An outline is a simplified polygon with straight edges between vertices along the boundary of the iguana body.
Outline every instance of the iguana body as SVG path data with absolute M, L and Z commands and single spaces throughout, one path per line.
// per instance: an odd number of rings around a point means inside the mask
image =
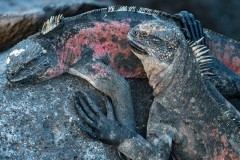
M 174 159 L 194 159 L 198 160 L 203 159 L 212 159 L 216 160 L 223 159 L 229 159 L 236 160 L 240 158 L 240 133 L 239 129 L 240 119 L 240 113 L 221 95 L 210 81 L 204 78 L 204 75 L 200 68 L 199 60 L 197 63 L 194 51 L 194 47 L 202 47 L 195 43 L 190 48 L 182 33 L 172 21 L 157 20 L 145 22 L 135 27 L 129 32 L 128 37 L 134 53 L 142 62 L 151 86 L 154 91 L 154 102 L 152 103 L 147 126 L 147 138 L 145 139 L 135 132 L 124 127 L 115 119 L 111 109 L 111 105 L 107 102 L 108 113 L 106 117 L 91 100 L 87 95 L 79 96 L 87 102 L 78 102 L 76 105 L 80 116 L 85 123 L 79 122 L 79 127 L 90 135 L 103 141 L 114 144 L 119 148 L 117 149 L 131 159 L 167 160 L 171 154 Z M 199 53 L 205 50 L 200 50 Z
M 240 134 L 238 126 L 240 122 L 240 114 L 217 90 L 212 83 L 202 78 L 201 74 L 200 65 L 195 61 L 195 57 L 193 52 L 184 39 L 181 32 L 169 22 L 159 21 L 152 21 L 140 25 L 132 29 L 129 35 L 129 40 L 134 52 L 141 60 L 143 64 L 151 85 L 154 89 L 155 97 L 149 116 L 147 136 L 150 143 L 157 148 L 164 150 L 159 152 L 163 155 L 169 155 L 168 150 L 172 149 L 172 153 L 176 159 L 240 159 Z M 125 151 L 124 146 L 129 143 L 127 139 L 120 148 Z M 152 60 L 156 61 L 153 65 L 147 63 Z M 167 145 L 171 148 L 167 150 L 163 147 Z M 231 115 L 225 114 L 229 111 Z M 152 39 L 155 35 L 156 40 Z M 193 50 L 196 44 L 192 46 Z M 204 50 L 198 51 L 203 52 Z
M 54 77 L 66 71 L 81 59 L 85 53 L 88 54 L 89 61 L 102 60 L 120 74 L 127 78 L 142 78 L 147 77 L 140 62 L 132 53 L 126 39 L 126 35 L 130 29 L 141 22 L 156 19 L 174 19 L 171 15 L 158 11 L 144 8 L 120 6 L 118 7 L 110 7 L 106 9 L 95 10 L 73 17 L 64 19 L 60 16 L 51 19 L 44 24 L 41 34 L 38 33 L 21 42 L 10 51 L 12 55 L 7 61 L 12 61 L 8 65 L 8 78 L 11 82 L 32 81 L 40 81 Z M 235 72 L 240 73 L 238 68 L 240 63 L 238 57 L 238 51 L 240 47 L 239 43 L 208 30 L 205 30 L 206 40 L 211 52 L 218 57 L 233 69 Z M 50 67 L 47 67 L 38 73 L 32 72 L 19 72 L 19 66 L 24 70 L 25 64 L 32 64 L 25 67 L 35 67 L 41 63 L 41 59 L 49 59 Z M 234 75 L 233 81 L 238 82 L 239 77 L 232 72 L 230 76 Z M 39 60 L 35 65 L 35 59 L 39 59 Z M 33 47 L 26 48 L 26 46 L 31 46 Z M 217 65 L 221 62 L 217 61 Z
M 7 74 L 8 80 L 12 83 L 38 82 L 55 77 L 65 72 L 73 74 L 85 79 L 98 89 L 111 97 L 114 105 L 117 118 L 121 123 L 130 128 L 134 128 L 134 122 L 131 98 L 129 88 L 124 79 L 118 73 L 127 78 L 142 78 L 146 76 L 140 61 L 132 53 L 127 41 L 126 35 L 130 29 L 141 22 L 156 19 L 169 20 L 173 21 L 172 16 L 155 10 L 133 7 L 128 7 L 123 6 L 119 7 L 110 7 L 106 9 L 96 10 L 83 14 L 74 17 L 61 19 L 61 16 L 50 19 L 44 26 L 41 33 L 38 33 L 21 42 L 10 50 L 10 54 L 7 60 Z M 209 37 L 212 35 L 220 37 L 211 32 L 207 32 Z
M 65 72 L 72 74 L 85 79 L 98 89 L 111 97 L 114 105 L 117 118 L 121 123 L 130 128 L 135 128 L 132 106 L 129 87 L 124 79 L 113 71 L 114 70 L 127 78 L 142 78 L 146 76 L 140 61 L 132 53 L 127 41 L 126 35 L 131 28 L 140 23 L 147 20 L 160 19 L 168 19 L 173 21 L 173 18 L 168 14 L 153 10 L 134 7 L 123 7 L 110 7 L 106 9 L 96 10 L 70 18 L 61 19 L 61 16 L 50 19 L 44 26 L 41 32 L 36 34 L 21 42 L 10 50 L 10 54 L 7 60 L 7 74 L 8 80 L 12 83 L 38 82 L 55 77 Z

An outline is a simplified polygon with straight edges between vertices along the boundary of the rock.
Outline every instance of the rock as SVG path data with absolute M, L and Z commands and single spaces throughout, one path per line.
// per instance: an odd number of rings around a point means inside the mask
M 69 1 L 49 0 L 39 1 L 35 0 L 31 1 L 27 0 L 23 0 L 19 1 L 15 0 L 11 0 L 7 1 L 0 1 L 0 38 L 1 36 L 0 43 L 0 52 L 1 52 L 9 48 L 21 40 L 38 31 L 41 29 L 42 25 L 49 17 L 54 15 L 63 14 L 65 17 L 72 16 L 94 9 L 104 7 L 112 4 L 110 0 L 90 0 L 86 1 L 82 0 L 67 0 Z
M 66 74 L 60 75 L 59 77 L 37 84 L 28 84 L 20 86 L 9 86 L 6 79 L 4 62 L 8 53 L 0 54 L 0 143 L 0 159 L 77 159 L 81 160 L 98 159 L 119 159 L 116 149 L 110 145 L 106 145 L 90 138 L 74 125 L 73 120 L 78 118 L 78 117 L 74 109 L 73 98 L 74 93 L 80 90 L 86 90 L 96 95 L 94 97 L 99 99 L 103 94 L 96 90 L 85 81 L 73 76 Z M 151 95 L 152 91 L 150 88 L 146 79 L 128 79 L 132 89 L 133 104 L 134 103 L 136 118 L 139 131 L 143 136 L 146 131 L 146 124 L 148 117 L 148 113 L 152 98 Z

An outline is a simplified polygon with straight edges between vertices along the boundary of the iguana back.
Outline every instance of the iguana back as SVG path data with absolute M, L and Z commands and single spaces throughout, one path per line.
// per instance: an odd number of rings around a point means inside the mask
M 82 58 L 84 54 L 89 54 L 87 57 L 92 60 L 101 60 L 112 67 L 116 71 L 125 77 L 130 78 L 145 78 L 146 76 L 140 61 L 133 55 L 127 42 L 126 36 L 129 30 L 136 25 L 145 21 L 156 19 L 166 20 L 167 19 L 172 21 L 175 20 L 172 16 L 166 13 L 145 8 L 137 7 L 118 6 L 95 10 L 69 18 L 56 17 L 51 18 L 44 26 L 41 32 L 36 34 L 21 42 L 11 49 L 9 58 L 7 59 L 8 79 L 13 82 L 30 81 L 40 81 L 54 77 L 64 72 Z M 210 50 L 213 54 L 217 55 L 221 54 L 226 56 L 232 53 L 237 53 L 240 47 L 239 43 L 235 42 L 234 40 L 230 40 L 229 44 L 223 43 L 219 46 L 219 42 L 226 41 L 226 38 L 208 30 L 205 32 Z M 48 59 L 49 66 L 44 68 L 36 73 L 35 69 L 39 66 L 40 61 L 36 61 L 36 59 Z M 233 46 L 231 50 L 222 50 L 223 47 L 228 47 L 229 45 Z M 229 64 L 228 58 L 224 58 L 223 61 Z M 231 67 L 236 71 L 238 70 L 236 62 L 235 68 Z M 32 67 L 31 72 L 26 72 L 30 67 Z M 238 63 L 238 58 L 233 59 Z

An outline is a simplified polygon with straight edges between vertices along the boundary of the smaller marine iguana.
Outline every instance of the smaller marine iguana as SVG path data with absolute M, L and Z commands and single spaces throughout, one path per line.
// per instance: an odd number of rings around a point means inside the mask
M 142 62 L 151 86 L 154 91 L 154 100 L 150 111 L 147 129 L 147 138 L 145 139 L 139 135 L 134 131 L 124 127 L 115 119 L 110 100 L 106 101 L 107 115 L 103 114 L 98 107 L 84 92 L 77 101 L 76 105 L 79 115 L 83 121 L 78 121 L 79 127 L 91 136 L 105 142 L 116 145 L 117 149 L 131 159 L 136 159 L 167 160 L 171 154 L 176 159 L 230 159 L 235 160 L 240 158 L 240 133 L 239 129 L 240 119 L 240 114 L 218 91 L 215 87 L 208 79 L 204 80 L 200 65 L 201 61 L 197 61 L 195 56 L 205 52 L 204 47 L 198 44 L 201 41 L 189 45 L 178 27 L 167 21 L 159 20 L 155 20 L 142 23 L 130 30 L 128 37 L 133 52 Z M 201 50 L 196 51 L 196 48 L 201 48 Z

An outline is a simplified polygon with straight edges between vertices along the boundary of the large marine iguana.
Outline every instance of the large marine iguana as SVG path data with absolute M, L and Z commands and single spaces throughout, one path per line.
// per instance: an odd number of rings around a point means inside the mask
M 133 55 L 127 41 L 126 35 L 130 29 L 141 22 L 156 19 L 168 20 L 172 21 L 176 20 L 170 15 L 159 11 L 144 8 L 120 6 L 121 7 L 111 7 L 103 9 L 91 11 L 71 18 L 63 18 L 60 16 L 50 18 L 43 27 L 40 33 L 33 35 L 21 42 L 11 49 L 8 59 L 6 60 L 7 66 L 7 77 L 10 83 L 15 83 L 38 82 L 55 77 L 65 72 L 76 75 L 85 79 L 95 87 L 111 97 L 117 118 L 121 123 L 130 128 L 134 128 L 132 105 L 129 87 L 123 77 L 116 73 L 119 73 L 127 78 L 140 78 L 146 76 L 140 61 Z M 222 37 L 210 31 L 206 33 L 207 37 Z M 237 49 L 239 47 L 238 43 L 232 42 Z M 212 45 L 216 48 L 213 41 Z M 236 83 L 234 78 L 233 84 Z M 118 72 L 113 72 L 113 70 Z
M 110 101 L 106 100 L 107 115 L 104 115 L 97 105 L 84 92 L 76 102 L 77 110 L 82 121 L 78 121 L 79 127 L 84 131 L 93 137 L 117 146 L 119 151 L 123 153 L 129 158 L 136 159 L 167 160 L 171 153 L 174 159 L 212 159 L 216 160 L 223 159 L 229 159 L 236 160 L 240 158 L 240 132 L 239 128 L 240 120 L 240 113 L 223 97 L 209 80 L 205 79 L 205 75 L 201 69 L 200 63 L 206 63 L 202 61 L 197 61 L 195 56 L 205 52 L 204 47 L 198 44 L 199 42 L 188 44 L 180 30 L 171 21 L 157 20 L 142 23 L 130 30 L 128 36 L 133 52 L 142 62 L 151 86 L 154 91 L 154 100 L 150 111 L 147 129 L 147 138 L 145 139 L 132 130 L 126 128 L 117 121 L 112 110 L 112 106 Z M 201 50 L 196 50 L 196 48 L 201 48 Z

